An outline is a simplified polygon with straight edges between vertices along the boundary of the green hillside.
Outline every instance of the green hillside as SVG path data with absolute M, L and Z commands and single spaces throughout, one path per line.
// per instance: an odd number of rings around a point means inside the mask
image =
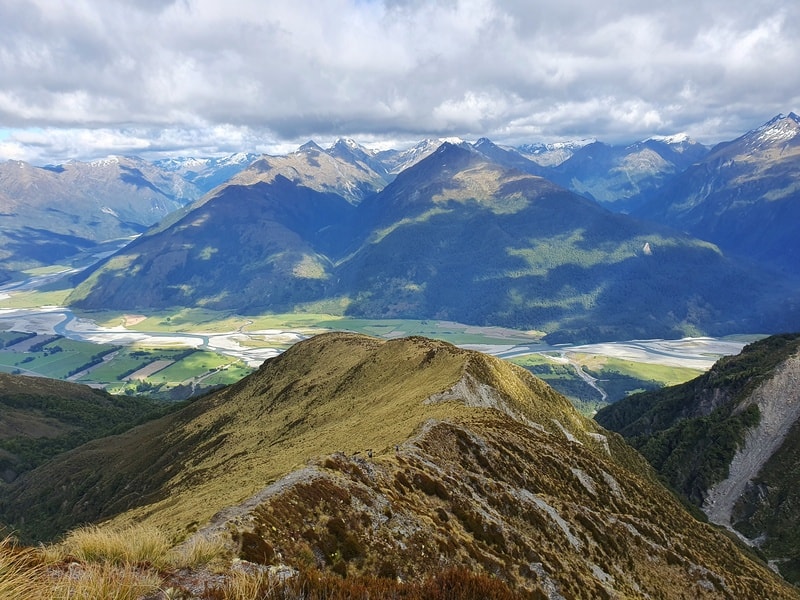
M 491 357 L 418 336 L 387 341 L 354 334 L 330 333 L 300 342 L 236 385 L 191 403 L 184 409 L 111 438 L 91 442 L 36 469 L 0 492 L 0 518 L 32 539 L 52 538 L 78 523 L 112 519 L 107 525 L 157 525 L 176 542 L 221 537 L 235 555 L 254 563 L 362 577 L 418 582 L 455 567 L 497 578 L 522 597 L 540 598 L 555 592 L 564 597 L 754 597 L 793 598 L 797 594 L 717 530 L 696 521 L 658 481 L 646 463 L 622 441 L 576 413 L 567 400 L 521 368 Z
M 604 426 L 621 433 L 631 445 L 638 449 L 673 487 L 711 515 L 718 501 L 709 502 L 714 486 L 741 472 L 732 468 L 735 454 L 741 465 L 754 464 L 729 502 L 729 514 L 722 513 L 721 519 L 757 546 L 791 582 L 800 583 L 800 527 L 798 523 L 797 458 L 800 454 L 800 430 L 795 409 L 798 398 L 797 377 L 800 348 L 800 333 L 769 337 L 746 346 L 740 355 L 720 359 L 709 372 L 685 384 L 631 396 L 599 411 L 595 419 Z M 760 432 L 757 442 L 746 444 L 755 431 Z
M 34 468 L 61 453 L 91 440 L 125 430 L 136 424 L 162 415 L 167 408 L 161 403 L 144 398 L 118 397 L 81 385 L 50 379 L 0 373 L 0 476 L 7 481 L 16 479 L 19 474 Z

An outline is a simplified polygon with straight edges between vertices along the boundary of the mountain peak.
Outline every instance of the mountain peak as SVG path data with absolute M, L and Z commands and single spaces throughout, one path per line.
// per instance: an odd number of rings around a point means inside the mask
M 743 136 L 750 139 L 752 143 L 760 145 L 767 145 L 784 143 L 796 137 L 800 131 L 800 117 L 791 111 L 788 115 L 779 114 L 769 121 L 760 127 Z
M 442 140 L 442 142 L 439 146 L 436 151 L 437 153 L 449 151 L 449 149 L 454 148 L 458 148 L 466 151 L 472 153 L 477 153 L 473 146 L 459 138 L 448 138 Z
M 363 150 L 363 147 L 357 142 L 351 138 L 338 138 L 332 146 L 331 148 L 347 148 L 351 150 Z
M 312 140 L 309 140 L 298 148 L 297 152 L 322 152 L 324 151 L 317 143 Z
M 480 137 L 472 146 L 479 151 L 483 149 L 494 148 L 499 147 L 487 137 Z

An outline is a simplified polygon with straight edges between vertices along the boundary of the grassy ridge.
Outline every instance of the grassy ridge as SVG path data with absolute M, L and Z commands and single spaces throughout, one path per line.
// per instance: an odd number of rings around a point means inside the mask
M 180 535 L 192 522 L 207 520 L 218 507 L 238 503 L 273 480 L 304 464 L 308 457 L 342 451 L 350 453 L 372 449 L 377 454 L 388 452 L 409 437 L 427 418 L 446 418 L 464 410 L 454 403 L 421 404 L 430 394 L 447 389 L 461 378 L 468 356 L 479 356 L 493 367 L 486 373 L 511 395 L 531 404 L 530 418 L 549 423 L 548 411 L 569 415 L 567 401 L 531 376 L 523 386 L 519 377 L 526 373 L 505 362 L 464 351 L 444 343 L 419 338 L 385 341 L 349 334 L 327 334 L 305 341 L 264 364 L 257 374 L 211 396 L 194 402 L 186 409 L 106 442 L 94 442 L 56 466 L 45 465 L 36 479 L 48 482 L 46 488 L 20 487 L 16 499 L 4 507 L 13 514 L 15 506 L 36 505 L 43 511 L 38 518 L 26 517 L 27 528 L 34 535 L 46 537 L 57 534 L 72 523 L 113 516 L 126 510 L 126 519 L 147 519 Z M 531 388 L 557 403 L 549 409 L 538 405 Z M 124 484 L 139 492 L 112 500 Z M 110 471 L 96 473 L 96 462 L 101 454 Z M 51 493 L 60 481 L 71 500 Z M 563 425 L 580 431 L 585 425 L 577 420 Z M 91 500 L 85 504 L 76 501 L 91 489 Z M 70 510 L 63 510 L 64 502 L 75 503 Z
M 553 588 L 565 597 L 658 595 L 667 585 L 675 597 L 718 597 L 722 590 L 732 597 L 793 597 L 772 573 L 741 555 L 732 543 L 713 529 L 695 522 L 656 480 L 653 470 L 616 435 L 607 436 L 595 423 L 580 416 L 563 397 L 519 366 L 439 341 L 415 337 L 387 341 L 355 334 L 329 333 L 306 340 L 264 364 L 257 373 L 228 388 L 188 404 L 180 411 L 107 440 L 96 440 L 24 476 L 0 498 L 1 517 L 33 538 L 54 537 L 81 522 L 109 519 L 115 530 L 130 524 L 160 529 L 174 543 L 191 535 L 227 535 L 239 557 L 268 564 L 279 560 L 311 574 L 315 568 L 367 583 L 367 577 L 418 582 L 434 578 L 453 565 L 496 578 L 525 596 L 538 597 Z M 708 566 L 698 578 L 697 564 Z

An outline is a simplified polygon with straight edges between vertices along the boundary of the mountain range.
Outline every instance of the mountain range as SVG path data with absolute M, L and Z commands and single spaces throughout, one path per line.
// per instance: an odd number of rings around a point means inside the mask
M 0 373 L 0 524 L 29 544 L 59 540 L 87 522 L 108 531 L 154 526 L 180 549 L 218 542 L 226 567 L 166 573 L 163 566 L 140 561 L 134 567 L 159 579 L 153 598 L 221 598 L 214 586 L 240 570 L 290 578 L 325 576 L 398 585 L 443 577 L 455 566 L 522 598 L 796 598 L 800 574 L 797 483 L 800 335 L 778 334 L 746 346 L 741 355 L 720 360 L 707 374 L 680 386 L 630 396 L 586 420 L 563 397 L 519 366 L 424 337 L 379 339 L 348 333 L 328 333 L 297 343 L 232 386 L 169 408 L 142 398 L 117 398 L 73 384 Z M 171 159 L 151 163 L 132 157 L 41 167 L 11 161 L 0 166 L 0 275 L 15 280 L 34 267 L 66 263 L 131 240 L 74 277 L 69 303 L 76 308 L 144 311 L 177 306 L 205 307 L 247 315 L 283 311 L 316 311 L 374 318 L 439 319 L 540 331 L 551 342 L 800 330 L 800 244 L 795 236 L 800 119 L 792 112 L 711 150 L 678 135 L 617 147 L 596 142 L 510 148 L 489 141 L 426 140 L 407 150 L 372 151 L 344 138 L 326 149 L 311 141 L 285 156 L 239 154 L 221 159 Z M 46 577 L 75 579 L 88 572 L 88 559 L 72 555 L 46 570 Z M 0 590 L 13 552 L 0 541 Z
M 795 232 L 798 117 L 791 113 L 711 150 L 683 136 L 652 138 L 623 148 L 592 142 L 555 147 L 566 159 L 534 161 L 549 149 L 501 147 L 484 138 L 475 143 L 426 140 L 407 150 L 374 151 L 343 138 L 326 150 L 311 141 L 286 156 L 234 155 L 226 159 L 161 161 L 151 164 L 131 158 L 39 168 L 21 163 L 4 163 L 3 254 L 0 267 L 11 279 L 19 269 L 64 262 L 79 249 L 99 254 L 98 241 L 138 235 L 132 243 L 85 272 L 69 302 L 80 308 L 136 309 L 194 305 L 248 313 L 311 310 L 368 317 L 445 318 L 473 324 L 494 324 L 542 331 L 552 342 L 796 330 L 800 312 L 800 247 Z
M 116 436 L 98 439 L 52 460 L 0 489 L 0 518 L 30 540 L 49 540 L 77 524 L 107 520 L 105 528 L 155 525 L 187 545 L 202 539 L 220 539 L 241 564 L 287 571 L 316 569 L 353 578 L 372 576 L 384 581 L 420 581 L 454 565 L 493 577 L 520 598 L 797 598 L 797 592 L 717 528 L 697 521 L 659 481 L 647 463 L 618 437 L 579 415 L 568 401 L 523 369 L 486 355 L 419 337 L 387 341 L 353 334 L 329 333 L 300 342 L 235 385 L 195 401 L 180 410 Z M 219 581 L 225 572 L 194 572 L 193 580 Z M 80 576 L 80 564 L 69 576 Z
M 714 245 L 657 224 L 610 211 L 536 174 L 544 167 L 519 168 L 520 156 L 482 139 L 477 145 L 447 142 L 387 182 L 387 170 L 377 173 L 363 154 L 352 153 L 353 144 L 338 144 L 329 152 L 309 143 L 286 157 L 260 159 L 219 188 L 173 215 L 83 275 L 69 301 L 78 308 L 129 310 L 191 305 L 248 313 L 311 310 L 367 317 L 435 318 L 543 331 L 554 342 L 788 330 L 798 321 L 797 287 L 774 275 L 767 264 L 755 268 L 730 259 Z
M 633 211 L 638 216 L 663 222 L 716 244 L 725 252 L 742 260 L 767 263 L 792 278 L 800 276 L 800 246 L 794 225 L 800 220 L 800 117 L 793 112 L 786 116 L 779 115 L 762 126 L 730 142 L 717 145 L 701 160 L 690 166 L 667 184 L 649 201 Z
M 226 161 L 179 161 L 162 161 L 154 163 L 137 158 L 114 156 L 90 162 L 70 161 L 64 164 L 38 167 L 19 161 L 0 162 L 0 269 L 7 272 L 7 279 L 14 277 L 16 272 L 37 267 L 60 264 L 82 253 L 96 251 L 103 242 L 128 238 L 138 235 L 184 205 L 200 197 L 218 183 L 246 166 L 249 156 L 238 156 Z

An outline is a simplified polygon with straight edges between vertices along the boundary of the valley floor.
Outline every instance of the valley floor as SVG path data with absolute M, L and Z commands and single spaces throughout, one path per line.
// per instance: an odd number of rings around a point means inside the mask
M 335 329 L 335 317 L 324 316 L 329 319 L 319 326 L 307 326 L 296 328 L 253 329 L 243 326 L 230 331 L 217 332 L 141 330 L 148 319 L 142 315 L 124 317 L 126 325 L 105 326 L 85 317 L 76 317 L 69 308 L 57 307 L 0 309 L 0 330 L 56 334 L 72 339 L 101 344 L 199 348 L 237 357 L 255 368 L 268 358 L 274 357 L 294 343 L 315 334 Z M 519 343 L 528 333 L 512 332 L 505 341 L 497 338 L 502 334 L 498 328 L 479 328 L 453 322 L 426 322 L 430 330 L 426 335 L 436 339 L 458 338 L 459 333 L 469 333 L 470 343 L 458 343 L 458 339 L 448 340 L 463 348 L 472 349 L 507 359 L 533 354 L 562 355 L 578 353 L 611 357 L 637 362 L 702 370 L 707 370 L 721 356 L 737 354 L 750 339 L 701 337 L 676 340 L 637 340 L 591 344 L 550 346 L 542 342 Z M 393 338 L 417 334 L 418 321 L 409 321 L 407 328 L 397 321 L 359 320 L 347 319 L 341 329 L 361 332 L 384 329 L 377 337 Z

